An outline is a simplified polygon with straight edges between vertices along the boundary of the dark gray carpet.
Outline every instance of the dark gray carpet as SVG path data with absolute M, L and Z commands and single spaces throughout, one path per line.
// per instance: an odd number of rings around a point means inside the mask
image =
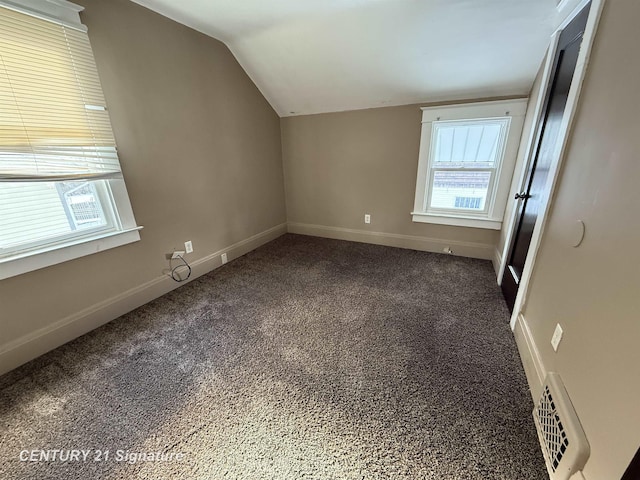
M 532 405 L 508 322 L 508 314 L 489 262 L 485 261 L 289 234 L 0 378 L 0 479 L 481 479 L 534 480 L 547 478 L 531 416 Z M 86 461 L 20 461 L 21 450 L 91 450 Z M 152 453 L 183 454 L 182 460 L 153 461 Z M 149 454 L 144 461 L 124 461 L 126 452 Z M 109 450 L 108 460 L 95 461 L 98 450 Z

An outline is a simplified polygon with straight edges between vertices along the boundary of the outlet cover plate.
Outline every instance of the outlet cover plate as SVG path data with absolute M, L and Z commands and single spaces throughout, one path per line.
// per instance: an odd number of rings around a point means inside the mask
M 192 241 L 188 241 L 184 243 L 185 247 L 185 250 L 187 254 L 191 253 L 193 252 L 193 248 Z
M 555 352 L 556 350 L 557 352 L 558 347 L 563 335 L 563 330 L 559 323 L 557 324 L 553 335 L 551 340 L 551 344 Z
M 222 253 L 221 256 L 221 262 L 223 265 L 227 263 L 228 259 L 227 258 L 227 253 Z

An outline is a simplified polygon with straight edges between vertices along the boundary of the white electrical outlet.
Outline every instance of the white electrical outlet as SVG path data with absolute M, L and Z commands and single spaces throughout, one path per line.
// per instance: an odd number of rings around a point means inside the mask
M 555 352 L 556 350 L 557 352 L 558 347 L 563 335 L 563 330 L 559 323 L 557 324 L 555 329 L 551 340 L 551 344 Z
M 227 258 L 227 253 L 222 253 L 221 256 L 221 261 L 223 265 L 227 263 L 228 259 Z
M 371 215 L 369 214 L 365 214 L 364 217 L 364 223 L 366 224 L 370 224 L 371 222 Z
M 193 252 L 193 248 L 192 241 L 186 241 L 184 245 L 185 245 L 185 250 L 187 254 L 191 253 Z
M 174 251 L 172 254 L 172 259 L 176 259 L 180 257 L 185 255 L 185 252 L 183 251 Z

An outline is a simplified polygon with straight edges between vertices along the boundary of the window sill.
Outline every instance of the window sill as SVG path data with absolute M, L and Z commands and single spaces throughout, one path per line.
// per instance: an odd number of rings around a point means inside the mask
M 491 219 L 466 216 L 438 215 L 438 214 L 419 212 L 412 212 L 412 218 L 413 222 L 437 224 L 455 226 L 500 230 L 502 226 L 502 221 Z
M 135 242 L 140 240 L 139 230 L 144 227 L 136 227 L 127 230 L 112 232 L 95 237 L 72 240 L 66 243 L 50 246 L 42 249 L 31 251 L 0 259 L 0 280 L 8 278 L 39 269 L 116 247 Z

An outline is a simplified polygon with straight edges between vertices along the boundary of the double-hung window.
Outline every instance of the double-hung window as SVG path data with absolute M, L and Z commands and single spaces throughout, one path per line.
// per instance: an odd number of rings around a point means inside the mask
M 123 179 L 109 117 L 85 27 L 80 23 L 78 6 L 64 1 L 51 2 L 35 0 L 21 2 L 15 1 L 0 3 L 0 279 L 134 241 L 140 238 Z
M 517 153 L 526 107 L 526 100 L 512 100 L 423 108 L 422 130 L 417 183 L 413 217 L 416 222 L 434 223 L 495 229 L 500 228 Z

